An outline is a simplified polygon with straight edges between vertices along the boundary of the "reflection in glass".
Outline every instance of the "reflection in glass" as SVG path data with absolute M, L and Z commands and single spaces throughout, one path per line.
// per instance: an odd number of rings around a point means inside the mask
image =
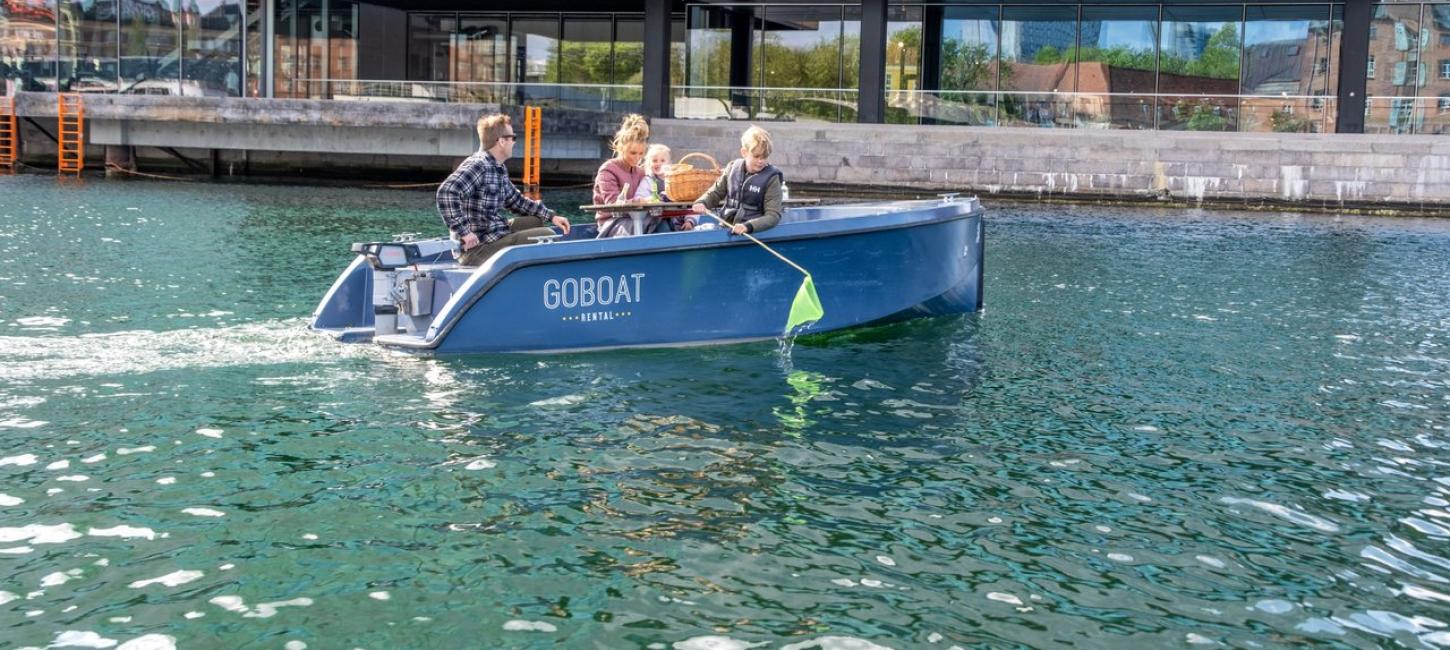
M 262 0 L 246 0 L 245 57 L 245 97 L 262 97 L 261 84 L 263 76 L 263 64 L 265 53 L 263 22 L 265 18 Z
M 319 81 L 327 76 L 327 62 L 328 38 L 323 13 L 323 0 L 298 0 L 296 21 L 297 49 L 297 73 L 300 79 L 295 88 L 298 96 L 310 98 L 324 98 L 325 84 Z
M 354 80 L 358 78 L 358 32 L 360 3 L 353 0 L 330 0 L 327 6 L 327 80 Z M 332 86 L 324 90 L 326 98 L 331 98 L 335 90 Z M 348 84 L 339 84 L 345 88 Z
M 59 86 L 62 91 L 81 92 L 113 92 L 118 86 L 118 32 L 116 20 L 116 0 L 97 0 L 77 1 L 73 0 L 60 4 L 59 67 Z
M 835 89 L 843 87 L 841 54 L 843 35 L 843 15 L 841 6 L 772 6 L 765 9 L 765 32 L 761 50 L 763 54 L 764 86 L 785 89 L 806 88 Z M 843 101 L 834 93 L 789 94 L 776 92 L 765 98 L 766 106 L 760 108 L 760 116 L 770 119 L 812 119 L 835 121 L 839 119 Z
M 296 75 L 295 0 L 276 0 L 274 34 L 275 43 L 272 49 L 274 60 L 273 67 L 274 97 L 281 98 L 295 97 L 294 87 Z
M 559 46 L 560 27 L 556 17 L 540 16 L 539 17 L 513 18 L 511 22 L 510 43 L 513 80 L 527 84 L 552 84 L 558 81 L 557 51 Z M 557 87 L 519 86 L 515 88 L 514 102 L 520 104 L 557 98 Z
M 999 116 L 1002 125 L 1054 127 L 1071 125 L 1071 98 L 1057 93 L 1068 93 L 1076 91 L 1077 8 L 1073 6 L 1059 7 L 1024 7 L 1008 6 L 1003 9 L 1001 25 L 1001 53 L 1000 86 L 1003 91 L 1019 91 L 1002 95 Z
M 676 18 L 671 21 L 670 62 L 670 81 L 671 87 L 678 87 L 686 84 L 688 30 L 686 21 L 676 13 Z
M 1376 4 L 1373 10 L 1369 54 L 1374 63 L 1373 74 L 1366 81 L 1367 106 L 1365 127 L 1366 133 L 1410 133 L 1416 130 L 1416 115 L 1414 98 L 1418 93 L 1416 72 L 1421 58 L 1421 6 L 1416 4 L 1398 5 Z
M 454 31 L 455 19 L 452 14 L 412 13 L 409 18 L 407 53 L 407 79 L 413 81 L 452 81 L 452 58 L 451 37 Z
M 0 3 L 0 43 L 5 43 L 4 57 L 0 57 L 0 76 L 6 79 L 11 90 L 24 91 L 54 91 L 57 86 L 56 16 L 54 0 L 40 0 L 24 3 Z
M 1241 51 L 1240 28 L 1242 6 L 1164 6 L 1160 37 L 1159 92 L 1162 96 L 1158 103 L 1158 127 L 1167 130 L 1232 131 L 1237 129 L 1238 100 L 1230 96 L 1237 94 Z M 1193 96 L 1174 97 L 1178 92 Z
M 1437 134 L 1450 133 L 1450 102 L 1446 102 L 1450 94 L 1450 4 L 1431 4 L 1424 7 L 1424 22 L 1436 32 L 1435 38 L 1421 40 L 1422 52 L 1420 58 L 1423 68 L 1429 69 L 1424 82 L 1417 93 L 1422 99 L 1418 103 L 1421 109 L 1417 132 Z
M 613 80 L 611 83 L 625 85 L 630 87 L 611 89 L 608 94 L 619 111 L 627 111 L 643 101 L 644 27 L 644 18 L 633 18 L 615 17 Z
M 998 80 L 999 16 L 997 7 L 955 6 L 944 9 L 941 34 L 939 79 L 940 99 L 935 106 L 923 107 L 923 116 L 946 123 L 974 125 L 994 125 L 996 121 L 996 93 Z
M 1328 87 L 1330 52 L 1329 6 L 1325 5 L 1285 5 L 1281 6 L 1249 6 L 1246 13 L 1241 93 L 1250 96 L 1241 101 L 1241 129 L 1245 131 L 1318 132 L 1324 127 L 1324 108 L 1316 110 L 1303 96 L 1323 96 Z
M 241 7 L 236 0 L 188 0 L 183 15 L 186 55 L 182 65 L 183 80 L 182 87 L 186 95 L 241 97 L 241 62 L 242 24 Z
M 172 3 L 145 4 L 134 2 L 122 2 L 120 15 L 121 33 L 120 92 L 136 94 L 182 95 L 180 80 L 180 22 L 177 13 L 169 8 Z
M 608 84 L 612 82 L 612 68 L 613 40 L 611 19 L 607 17 L 599 18 L 564 15 L 563 39 L 554 52 L 557 62 L 551 62 L 550 67 L 558 66 L 558 82 L 568 84 Z
M 1158 35 L 1158 8 L 1153 6 L 1129 7 L 1084 6 L 1079 30 L 1078 69 L 1078 89 L 1082 94 L 1075 101 L 1074 111 L 1078 123 L 1089 126 L 1126 129 L 1150 129 L 1154 127 L 1154 100 Z
M 923 95 L 919 92 L 923 34 L 923 11 L 921 7 L 888 5 L 887 25 L 885 85 L 887 106 L 886 122 L 890 123 L 909 124 L 917 123 L 921 110 Z
M 454 38 L 456 62 L 454 80 L 468 82 L 507 82 L 507 22 L 504 16 L 463 15 L 458 19 L 458 31 Z

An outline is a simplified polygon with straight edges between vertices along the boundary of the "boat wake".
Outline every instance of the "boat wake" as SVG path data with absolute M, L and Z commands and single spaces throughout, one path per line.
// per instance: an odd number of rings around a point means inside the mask
M 179 369 L 296 363 L 353 357 L 374 356 L 382 353 L 373 346 L 339 345 L 329 338 L 307 330 L 305 319 L 281 319 L 224 327 L 162 331 L 140 330 L 70 336 L 0 337 L 0 381 L 29 381 L 84 376 L 144 373 Z

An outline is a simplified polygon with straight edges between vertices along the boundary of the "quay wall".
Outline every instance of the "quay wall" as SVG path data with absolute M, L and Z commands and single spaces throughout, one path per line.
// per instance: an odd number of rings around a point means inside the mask
M 1050 199 L 1116 201 L 1159 201 L 1295 208 L 1379 210 L 1409 214 L 1450 214 L 1450 138 L 1392 135 L 1237 133 L 840 124 L 761 123 L 771 133 L 776 148 L 771 161 L 783 169 L 791 186 L 909 194 L 956 192 Z M 738 155 L 742 123 L 663 119 L 652 121 L 652 140 L 670 144 L 676 157 L 699 150 L 716 157 L 722 164 Z

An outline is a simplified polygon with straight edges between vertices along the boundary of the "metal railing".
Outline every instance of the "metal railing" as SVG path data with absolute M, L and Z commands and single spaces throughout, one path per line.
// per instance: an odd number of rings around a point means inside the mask
M 621 112 L 637 112 L 642 108 L 643 92 L 642 86 L 617 84 L 580 84 L 371 80 L 295 79 L 279 85 L 294 88 L 293 96 L 309 98 L 358 101 L 385 101 L 511 104 Z
M 1450 97 L 1432 97 L 1418 96 L 1404 97 L 1370 96 L 1366 98 L 1365 133 L 1400 134 L 1450 134 Z
M 1337 111 L 1337 98 L 1328 96 L 1290 95 L 1220 95 L 1200 94 L 996 91 L 946 91 L 886 90 L 887 123 L 1070 128 L 1137 129 L 1267 132 L 1333 132 Z M 856 121 L 858 89 L 724 87 L 720 86 L 685 86 L 673 88 L 674 117 L 691 119 L 770 120 L 846 122 Z

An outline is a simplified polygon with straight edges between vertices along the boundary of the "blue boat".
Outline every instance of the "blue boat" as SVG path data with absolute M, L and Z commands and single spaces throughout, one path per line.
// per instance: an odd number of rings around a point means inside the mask
M 313 314 L 310 327 L 348 342 L 369 342 L 400 350 L 437 353 L 531 353 L 722 344 L 779 338 L 803 275 L 756 243 L 718 228 L 605 239 L 590 239 L 592 227 L 575 227 L 567 238 L 508 248 L 476 268 L 454 264 L 449 239 L 353 244 L 357 256 L 333 284 Z M 825 315 L 797 332 L 815 333 L 909 318 L 968 313 L 982 308 L 984 225 L 978 199 L 946 196 L 940 199 L 787 208 L 778 226 L 760 234 L 758 239 L 812 273 Z

